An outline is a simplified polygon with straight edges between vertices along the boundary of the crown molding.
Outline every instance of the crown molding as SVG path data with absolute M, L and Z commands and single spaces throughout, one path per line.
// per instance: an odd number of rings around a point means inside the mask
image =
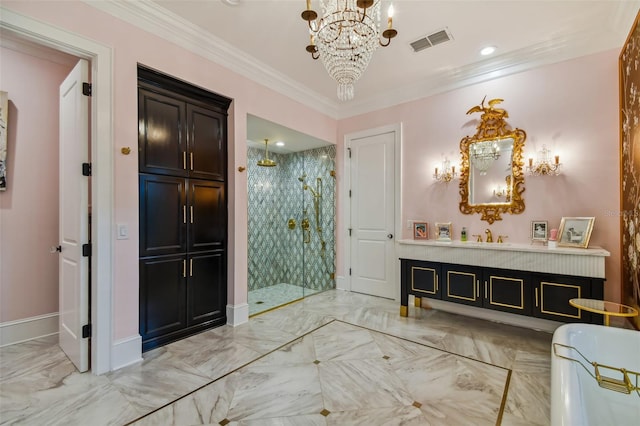
M 599 52 L 621 46 L 638 11 L 638 1 L 620 2 L 617 10 L 603 20 L 603 33 L 606 37 L 596 43 L 580 32 L 533 45 L 513 52 L 432 75 L 418 86 L 414 84 L 375 93 L 370 96 L 361 96 L 352 101 L 341 103 L 323 96 L 243 52 L 235 48 L 225 41 L 196 26 L 149 0 L 134 1 L 118 0 L 97 1 L 83 0 L 88 4 L 119 19 L 152 33 L 286 96 L 334 119 L 343 119 L 431 96 L 539 67 Z
M 211 34 L 149 0 L 115 0 L 97 1 L 83 0 L 88 5 L 153 34 L 203 57 L 215 63 L 286 96 L 319 112 L 337 119 L 339 107 L 338 103 L 308 88 L 253 57 L 246 54 L 215 35 Z

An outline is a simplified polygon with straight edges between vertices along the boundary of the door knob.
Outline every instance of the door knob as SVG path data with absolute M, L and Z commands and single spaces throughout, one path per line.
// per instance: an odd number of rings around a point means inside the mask
M 60 245 L 56 247 L 52 246 L 50 248 L 50 253 L 62 252 L 62 247 Z
M 393 233 L 392 235 L 391 233 L 387 235 L 387 238 L 392 239 L 393 237 Z

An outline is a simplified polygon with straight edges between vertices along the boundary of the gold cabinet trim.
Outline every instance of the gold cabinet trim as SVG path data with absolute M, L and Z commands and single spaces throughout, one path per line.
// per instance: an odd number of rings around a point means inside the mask
M 447 290 L 447 297 L 454 298 L 476 302 L 478 299 L 477 290 L 476 285 L 477 287 L 477 282 L 476 274 L 472 273 L 456 271 L 447 271 L 447 280 L 446 284 Z M 449 291 L 450 287 L 449 285 L 450 281 L 449 277 L 451 274 L 466 275 L 473 277 L 472 285 L 472 289 L 474 296 L 473 298 L 465 297 L 456 295 L 452 295 Z
M 508 277 L 495 276 L 491 276 L 489 280 L 489 304 L 497 306 L 501 306 L 515 309 L 524 310 L 524 279 L 519 279 Z M 492 286 L 494 278 L 504 280 L 520 282 L 520 288 L 521 302 L 520 306 L 514 305 L 505 304 L 496 302 L 494 302 L 492 298 L 493 292 L 493 286 Z
M 411 269 L 411 289 L 412 291 L 422 293 L 434 295 L 437 294 L 437 275 L 436 270 L 432 268 L 428 268 L 412 266 Z M 435 281 L 434 284 L 434 290 L 433 292 L 425 290 L 415 288 L 414 283 L 414 270 L 417 270 L 415 269 L 420 270 L 433 272 Z
M 572 315 L 560 312 L 548 311 L 544 309 L 544 286 L 546 285 L 550 286 L 563 287 L 576 288 L 578 293 L 576 297 L 579 298 L 581 297 L 581 287 L 578 285 L 558 283 L 553 283 L 544 281 L 540 281 L 540 312 L 548 314 L 562 316 L 572 318 L 581 319 L 582 317 L 580 309 L 574 308 L 578 311 L 578 315 Z M 569 305 L 567 300 L 567 304 Z

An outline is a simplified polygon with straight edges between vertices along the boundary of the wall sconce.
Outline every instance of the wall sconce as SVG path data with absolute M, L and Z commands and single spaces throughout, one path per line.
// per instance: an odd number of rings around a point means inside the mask
M 499 185 L 494 189 L 493 190 L 493 195 L 498 198 L 506 197 L 505 198 L 505 202 L 510 202 L 511 200 L 511 176 L 509 175 L 505 177 L 505 186 L 503 187 Z
M 443 182 L 448 183 L 453 179 L 457 177 L 457 173 L 455 170 L 455 166 L 450 166 L 450 161 L 446 159 L 442 162 L 442 168 L 440 172 L 437 166 L 433 176 L 437 182 Z
M 555 155 L 552 162 L 551 155 L 551 151 L 543 144 L 542 150 L 538 152 L 538 155 L 535 164 L 533 158 L 529 157 L 529 165 L 527 166 L 527 170 L 531 176 L 552 175 L 560 175 L 560 166 L 562 165 L 559 161 L 559 155 Z

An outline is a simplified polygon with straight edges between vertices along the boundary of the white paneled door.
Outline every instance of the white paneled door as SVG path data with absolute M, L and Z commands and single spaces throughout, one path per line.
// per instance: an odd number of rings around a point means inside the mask
M 395 203 L 395 131 L 386 131 L 352 139 L 348 142 L 351 154 L 350 165 L 351 201 L 350 205 L 351 251 L 351 291 L 389 298 L 395 298 L 398 284 L 395 278 L 395 249 L 394 245 Z
M 88 371 L 89 365 L 89 338 L 83 338 L 82 327 L 89 323 L 89 257 L 83 256 L 83 244 L 88 244 L 89 234 L 88 200 L 89 196 L 89 178 L 83 175 L 83 164 L 89 161 L 88 151 L 89 127 L 89 97 L 83 94 L 83 82 L 89 82 L 89 63 L 81 59 L 60 87 L 60 157 L 59 161 L 60 191 L 60 204 L 59 233 L 60 237 L 59 256 L 59 345 L 80 372 Z

